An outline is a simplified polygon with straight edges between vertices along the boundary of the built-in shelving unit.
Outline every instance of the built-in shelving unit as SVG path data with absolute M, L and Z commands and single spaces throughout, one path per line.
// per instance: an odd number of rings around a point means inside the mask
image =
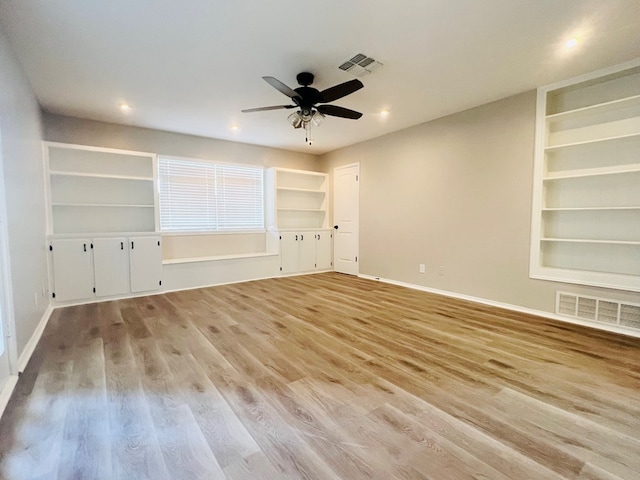
M 268 193 L 267 212 L 267 225 L 269 229 L 284 230 L 314 230 L 327 228 L 327 211 L 326 213 L 328 175 L 324 173 L 276 168 L 267 170 L 267 189 Z
M 540 89 L 538 93 L 538 107 L 535 178 L 532 223 L 531 277 L 640 291 L 640 62 L 636 61 L 624 65 Z
M 47 161 L 49 203 L 50 207 L 49 224 L 49 234 L 70 234 L 128 232 L 156 232 L 154 169 L 155 154 L 52 143 L 45 143 L 45 157 Z

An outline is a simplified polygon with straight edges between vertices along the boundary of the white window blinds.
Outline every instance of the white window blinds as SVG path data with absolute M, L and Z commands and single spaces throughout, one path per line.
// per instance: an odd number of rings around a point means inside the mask
M 216 164 L 207 162 L 160 157 L 158 161 L 159 167 L 160 226 L 162 231 L 224 231 L 264 229 L 264 221 L 263 168 L 234 165 Z

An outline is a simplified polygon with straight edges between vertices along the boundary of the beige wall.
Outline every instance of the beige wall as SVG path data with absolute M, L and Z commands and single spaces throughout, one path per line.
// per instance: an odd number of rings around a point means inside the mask
M 330 172 L 337 166 L 360 162 L 360 273 L 553 313 L 556 289 L 614 298 L 640 303 L 640 294 L 535 280 L 528 278 L 536 93 L 532 91 L 436 120 L 330 153 L 323 156 L 323 170 Z M 426 264 L 426 274 L 418 274 L 419 263 Z M 439 275 L 439 267 L 444 267 L 444 275 Z
M 45 202 L 43 186 L 40 109 L 26 76 L 1 31 L 0 33 L 0 133 L 1 137 L 0 168 L 3 172 L 6 207 L 13 309 L 16 336 L 17 354 L 21 354 L 43 315 L 49 302 L 48 295 L 41 290 L 48 285 L 44 236 L 45 232 Z
M 150 129 L 101 122 L 44 113 L 43 118 L 43 135 L 45 140 L 66 143 L 149 152 L 165 155 L 232 163 L 243 163 L 268 167 L 294 168 L 308 170 L 318 170 L 320 162 L 317 156 L 271 148 Z

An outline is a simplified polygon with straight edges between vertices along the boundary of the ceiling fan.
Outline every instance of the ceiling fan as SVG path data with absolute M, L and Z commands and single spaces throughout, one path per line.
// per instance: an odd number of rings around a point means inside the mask
M 344 97 L 364 87 L 361 81 L 356 79 L 336 85 L 327 89 L 320 91 L 310 86 L 314 80 L 314 74 L 307 72 L 298 73 L 296 78 L 301 87 L 292 89 L 282 82 L 273 77 L 267 76 L 262 77 L 265 81 L 292 100 L 295 105 L 281 105 L 262 107 L 242 110 L 243 113 L 281 109 L 292 109 L 297 108 L 298 110 L 288 116 L 288 120 L 295 129 L 304 127 L 307 134 L 306 143 L 312 144 L 310 133 L 311 125 L 319 126 L 326 115 L 350 119 L 358 119 L 362 117 L 362 113 L 339 106 L 326 104 Z

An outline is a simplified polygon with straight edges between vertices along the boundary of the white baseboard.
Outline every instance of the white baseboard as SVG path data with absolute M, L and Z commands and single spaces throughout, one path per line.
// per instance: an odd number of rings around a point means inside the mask
M 53 308 L 50 304 L 45 311 L 34 331 L 19 357 L 15 374 L 10 375 L 5 384 L 0 392 L 0 418 L 1 418 L 14 390 L 19 378 L 19 374 L 24 371 L 41 337 L 53 311 Z
M 42 317 L 33 333 L 19 357 L 17 367 L 17 372 L 22 373 L 26 367 L 41 337 L 53 311 L 53 308 L 50 304 L 45 311 Z
M 504 309 L 521 313 L 525 313 L 563 322 L 570 323 L 625 335 L 640 338 L 640 331 L 619 326 L 562 316 L 553 313 L 487 299 L 423 286 L 364 274 L 358 274 L 359 278 L 377 281 L 440 295 Z
M 1 418 L 8 403 L 10 399 L 16 385 L 18 381 L 18 375 L 10 375 L 5 384 L 0 392 L 0 418 Z

